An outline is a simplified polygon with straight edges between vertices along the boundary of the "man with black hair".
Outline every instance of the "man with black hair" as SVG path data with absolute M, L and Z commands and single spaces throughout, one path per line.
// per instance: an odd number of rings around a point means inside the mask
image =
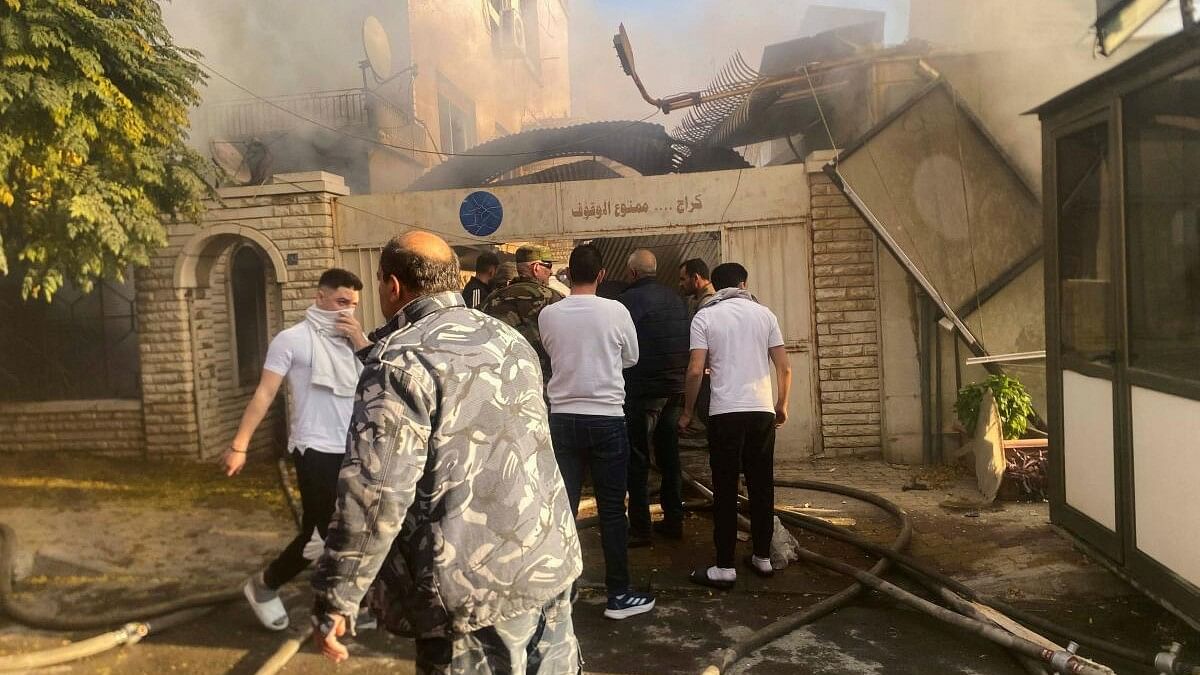
M 688 298 L 688 306 L 690 314 L 694 315 L 697 309 L 715 293 L 710 278 L 709 267 L 702 258 L 692 258 L 681 264 L 679 272 L 679 286 Z
M 500 263 L 498 257 L 492 252 L 483 252 L 478 255 L 475 261 L 475 274 L 465 285 L 462 293 L 466 306 L 477 310 L 493 289 L 493 280 Z
M 550 406 L 550 425 L 556 457 L 569 495 L 572 513 L 578 512 L 584 474 L 590 470 L 596 498 L 606 570 L 605 581 L 608 594 L 605 617 L 620 620 L 654 609 L 654 597 L 630 590 L 627 550 L 628 525 L 624 505 L 630 448 L 623 408 L 625 397 L 623 370 L 639 362 L 638 336 L 628 310 L 621 303 L 595 295 L 605 275 L 601 253 L 595 245 L 587 244 L 576 247 L 570 255 L 571 296 L 543 308 L 538 319 L 542 340 L 554 370 L 547 389 Z
M 356 395 L 346 460 L 338 480 L 337 509 L 313 580 L 315 640 L 325 655 L 337 663 L 350 656 L 340 637 L 353 630 L 356 614 L 365 597 L 383 625 L 393 632 L 415 634 L 417 673 L 578 673 L 581 662 L 572 624 L 570 590 L 581 569 L 579 542 L 564 485 L 552 451 L 537 354 L 516 330 L 489 316 L 466 308 L 460 295 L 459 261 L 451 248 L 435 234 L 411 232 L 389 242 L 382 250 L 377 274 L 380 309 L 389 320 L 379 342 L 363 355 L 364 367 Z
M 694 570 L 689 577 L 695 583 L 724 590 L 733 586 L 737 578 L 735 559 L 739 470 L 744 473 L 749 497 L 753 552 L 743 560 L 752 573 L 765 577 L 774 575 L 769 554 L 774 527 L 773 457 L 776 428 L 786 422 L 791 371 L 778 322 L 774 314 L 745 290 L 749 272 L 738 263 L 724 263 L 713 269 L 712 279 L 716 292 L 697 312 L 691 324 L 691 350 L 685 385 L 685 406 L 678 423 L 683 430 L 690 422 L 706 365 L 711 372 L 711 398 L 707 424 L 713 494 L 715 565 Z M 778 380 L 778 395 L 772 399 L 771 368 L 773 364 Z
M 303 554 L 315 531 L 323 540 L 334 509 L 338 473 L 343 461 L 355 389 L 362 366 L 354 353 L 370 344 L 354 316 L 363 284 L 354 273 L 336 268 L 325 271 L 320 277 L 314 302 L 306 311 L 302 321 L 278 333 L 270 342 L 258 386 L 243 414 L 236 434 L 221 459 L 227 475 L 232 477 L 243 469 L 252 435 L 265 416 L 285 377 L 290 391 L 288 449 L 296 471 L 303 512 L 300 531 L 290 544 L 263 570 L 246 581 L 242 590 L 259 620 L 267 628 L 280 631 L 288 627 L 288 616 L 277 590 L 304 570 L 312 562 Z

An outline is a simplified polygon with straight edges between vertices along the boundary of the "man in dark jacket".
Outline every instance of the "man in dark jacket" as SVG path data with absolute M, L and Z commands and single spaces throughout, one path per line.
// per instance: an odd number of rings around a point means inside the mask
M 630 531 L 629 547 L 644 546 L 650 543 L 651 525 L 647 488 L 650 448 L 654 449 L 655 459 L 662 476 L 660 499 L 665 518 L 652 529 L 663 537 L 681 539 L 683 514 L 680 466 L 676 425 L 681 409 L 684 381 L 689 353 L 689 315 L 686 305 L 677 292 L 656 280 L 657 262 L 652 252 L 642 249 L 633 252 L 628 259 L 629 273 L 634 282 L 618 297 L 629 311 L 636 329 L 641 356 L 638 363 L 624 372 L 626 391 L 625 414 L 631 442 L 630 463 L 628 477 Z

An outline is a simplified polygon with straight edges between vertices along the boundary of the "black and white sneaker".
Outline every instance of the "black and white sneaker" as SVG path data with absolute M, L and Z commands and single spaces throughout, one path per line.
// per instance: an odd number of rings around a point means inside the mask
M 651 611 L 655 605 L 655 598 L 650 594 L 627 592 L 622 594 L 609 597 L 604 614 L 606 618 L 617 620 L 624 619 Z

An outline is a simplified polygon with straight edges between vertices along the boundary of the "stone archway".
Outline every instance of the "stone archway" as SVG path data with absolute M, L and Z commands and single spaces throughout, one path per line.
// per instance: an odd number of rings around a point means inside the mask
M 274 243 L 261 232 L 255 229 L 235 224 L 217 224 L 195 234 L 184 245 L 176 259 L 173 274 L 173 287 L 181 289 L 208 288 L 212 269 L 223 252 L 239 239 L 246 239 L 256 244 L 266 255 L 273 270 L 276 284 L 285 284 L 290 280 L 284 257 Z

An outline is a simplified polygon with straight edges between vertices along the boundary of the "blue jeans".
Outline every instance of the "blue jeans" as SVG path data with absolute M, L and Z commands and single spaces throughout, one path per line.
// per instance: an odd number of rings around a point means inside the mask
M 629 442 L 624 417 L 556 413 L 549 416 L 550 428 L 556 459 L 565 484 L 573 514 L 577 516 L 584 475 L 590 469 L 597 505 L 606 570 L 605 582 L 609 596 L 625 593 L 629 590 L 627 547 L 628 526 L 625 513 L 625 503 Z

